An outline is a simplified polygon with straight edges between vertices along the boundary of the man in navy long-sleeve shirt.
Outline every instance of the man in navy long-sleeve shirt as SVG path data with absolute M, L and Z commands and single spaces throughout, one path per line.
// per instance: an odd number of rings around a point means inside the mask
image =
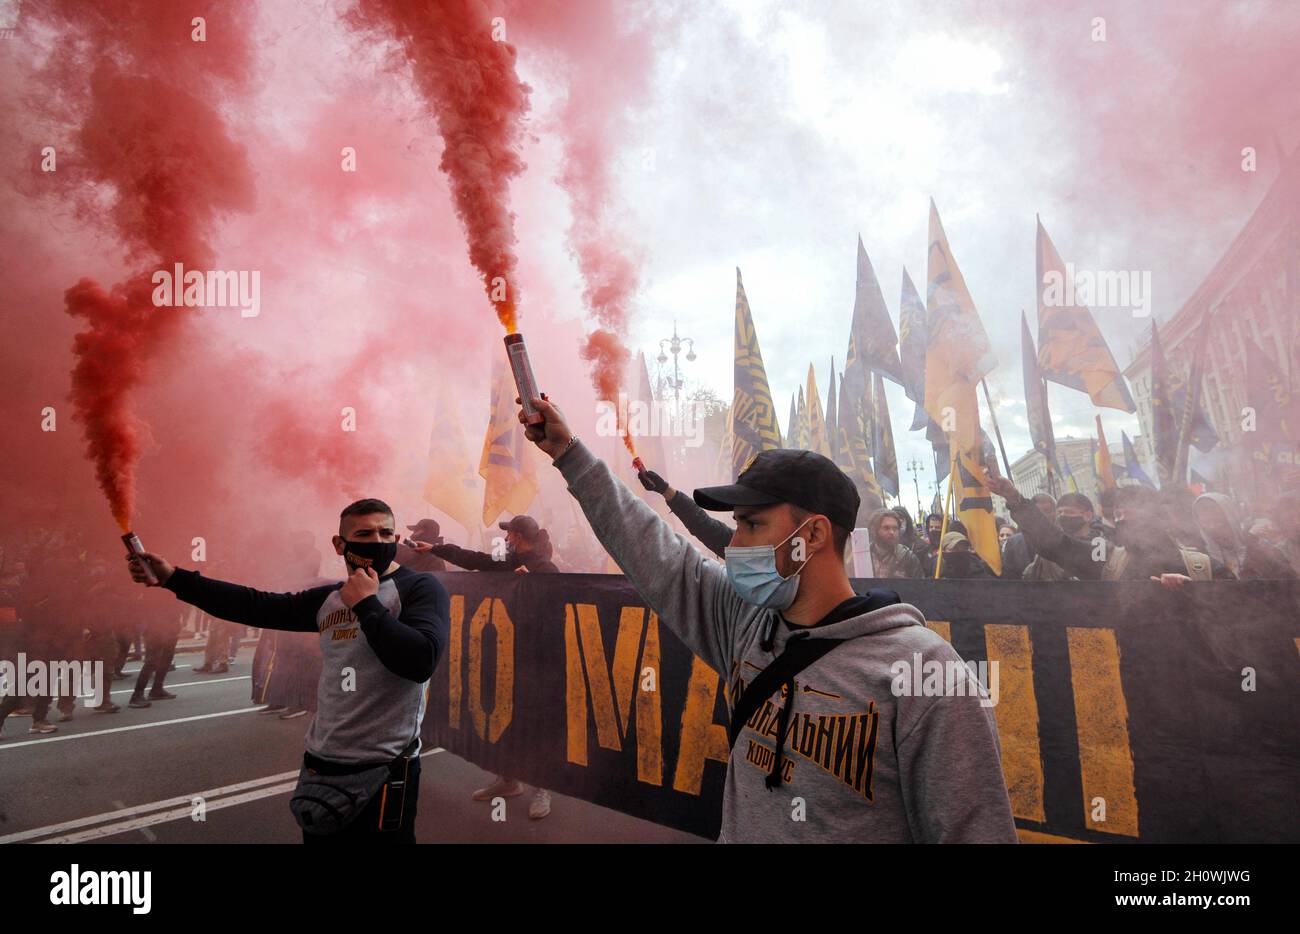
M 419 767 L 419 733 L 425 707 L 425 687 L 443 653 L 449 637 L 449 596 L 434 575 L 414 572 L 393 562 L 397 540 L 392 510 L 380 500 L 366 498 L 344 508 L 334 545 L 349 567 L 348 580 L 295 593 L 270 593 L 204 577 L 197 572 L 173 567 L 157 554 L 144 555 L 161 585 L 212 616 L 259 628 L 319 633 L 323 662 L 318 691 L 318 709 L 306 736 L 305 766 L 320 772 L 358 771 L 406 757 L 409 762 L 400 828 L 378 835 L 391 842 L 413 842 Z M 378 834 L 383 795 L 376 795 L 363 813 L 340 832 L 327 836 L 304 833 L 305 842 L 333 841 Z M 138 560 L 131 559 L 133 579 L 146 582 Z

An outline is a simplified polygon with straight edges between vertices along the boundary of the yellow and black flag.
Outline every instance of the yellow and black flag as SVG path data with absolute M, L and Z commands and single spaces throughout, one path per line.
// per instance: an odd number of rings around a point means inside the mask
M 1137 411 L 1122 374 L 1088 307 L 1072 301 L 1073 287 L 1067 283 L 1065 266 L 1040 221 L 1037 225 L 1036 257 L 1038 317 L 1038 359 L 1043 378 L 1077 390 L 1087 392 L 1095 405 L 1119 409 L 1131 413 Z
M 807 449 L 831 458 L 832 454 L 826 423 L 823 412 L 813 367 L 811 363 L 808 370 L 806 403 L 808 415 L 808 425 L 809 441 Z
M 879 485 L 891 496 L 898 497 L 899 493 L 898 466 L 883 379 L 877 372 L 874 376 L 874 416 L 872 426 L 872 449 L 874 472 Z
M 464 527 L 467 533 L 472 533 L 480 527 L 479 489 L 481 482 L 472 462 L 472 454 L 454 403 L 449 395 L 444 391 L 437 394 L 433 408 L 434 420 L 430 434 L 427 475 L 422 494 L 424 501 L 442 512 Z
M 991 494 L 983 482 L 985 466 L 995 456 L 984 432 L 980 431 L 980 441 L 974 446 L 959 450 L 955 459 L 957 468 L 952 478 L 954 499 L 957 516 L 966 528 L 971 547 L 992 569 L 995 574 L 1001 575 L 1001 552 Z M 978 405 L 972 397 L 972 404 Z
M 935 205 L 931 199 L 929 218 L 929 242 L 927 268 L 926 350 L 924 406 L 931 419 L 938 423 L 956 450 L 976 446 L 979 424 L 975 387 L 996 365 L 996 359 L 960 270 L 953 256 Z
M 503 513 L 517 515 L 525 512 L 533 501 L 539 489 L 532 452 L 534 446 L 525 439 L 523 425 L 518 420 L 516 402 L 517 388 L 501 354 L 493 354 L 490 413 L 479 464 L 479 474 L 485 481 L 482 515 L 483 526 L 491 527 Z
M 1049 473 L 1059 472 L 1054 434 L 1048 403 L 1047 387 L 1041 375 L 1037 356 L 1026 317 L 1022 311 L 1022 365 L 1028 425 L 1033 448 L 1044 456 Z
M 735 310 L 734 371 L 734 393 L 731 414 L 732 444 L 731 459 L 732 477 L 737 476 L 751 457 L 760 451 L 781 448 L 781 435 L 755 329 L 738 267 Z
M 801 385 L 798 390 L 796 419 L 797 423 L 794 435 L 795 441 L 793 447 L 802 450 L 808 450 L 811 446 L 811 435 L 809 415 L 804 393 L 804 389 Z
M 838 442 L 835 447 L 834 461 L 853 480 L 861 495 L 865 491 L 883 500 L 883 492 L 872 468 L 863 400 L 849 395 L 849 382 L 841 377 L 838 388 L 837 423 Z
M 851 323 L 849 347 L 842 381 L 849 384 L 849 396 L 861 397 L 870 393 L 870 373 L 879 373 L 900 384 L 904 385 L 904 374 L 897 347 L 898 339 L 887 309 L 881 288 L 860 237 L 857 243 L 857 274 L 855 299 Z
M 1284 468 L 1284 472 L 1300 467 L 1300 396 L 1292 392 L 1288 381 L 1274 361 L 1253 340 L 1246 338 L 1246 381 L 1247 403 L 1253 414 L 1252 431 L 1242 433 L 1242 445 L 1255 463 L 1263 467 L 1267 478 L 1273 478 L 1274 468 Z

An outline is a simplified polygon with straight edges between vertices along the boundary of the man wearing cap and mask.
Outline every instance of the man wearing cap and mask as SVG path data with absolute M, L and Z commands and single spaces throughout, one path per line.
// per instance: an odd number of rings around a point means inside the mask
M 506 552 L 500 559 L 489 553 L 465 549 L 449 544 L 427 545 L 416 541 L 412 547 L 419 553 L 436 555 L 459 567 L 480 571 L 514 571 L 518 573 L 558 573 L 558 568 L 551 559 L 552 551 L 548 533 L 531 516 L 519 515 L 498 525 L 506 534 Z M 472 800 L 490 801 L 498 797 L 512 797 L 524 794 L 525 787 L 523 783 L 507 775 L 497 775 L 491 783 L 472 792 Z M 542 819 L 549 815 L 551 806 L 550 792 L 546 789 L 538 787 L 533 790 L 528 812 L 531 819 Z
M 290 806 L 303 832 L 304 843 L 413 843 L 420 770 L 420 729 L 425 709 L 426 688 L 449 639 L 449 596 L 435 576 L 411 571 L 395 562 L 397 543 L 393 511 L 379 499 L 363 499 L 349 505 L 341 512 L 339 534 L 332 539 L 337 554 L 344 558 L 348 572 L 347 580 L 292 593 L 271 593 L 204 577 L 199 572 L 174 567 L 158 554 L 128 555 L 132 576 L 138 583 L 148 583 L 139 561 L 147 561 L 159 585 L 214 617 L 261 628 L 319 633 L 323 661 L 316 712 L 307 733 L 303 767 Z
M 973 551 L 966 535 L 956 531 L 951 531 L 943 535 L 941 544 L 942 558 L 940 569 L 940 579 L 989 579 L 998 577 L 983 559 Z
M 519 515 L 506 522 L 499 523 L 499 528 L 506 531 L 504 556 L 497 557 L 490 553 L 466 549 L 446 543 L 427 545 L 416 540 L 411 546 L 417 553 L 434 555 L 452 564 L 469 570 L 488 571 L 544 572 L 557 573 L 558 568 L 551 559 L 553 551 L 548 532 L 540 528 L 535 519 L 526 515 Z
M 532 399 L 545 423 L 526 427 L 526 436 L 552 457 L 601 542 L 646 602 L 688 647 L 727 679 L 733 719 L 722 810 L 720 842 L 1013 842 L 1017 839 L 1002 771 L 996 725 L 989 702 L 950 645 L 925 626 L 921 613 L 888 590 L 856 595 L 845 572 L 844 550 L 858 513 L 860 499 L 851 480 L 828 459 L 811 451 L 771 450 L 758 453 L 734 484 L 695 491 L 694 500 L 706 510 L 731 510 L 738 525 L 722 565 L 705 557 L 613 476 L 609 468 L 572 434 L 559 410 L 545 399 Z M 900 670 L 926 661 L 949 662 L 962 693 L 914 697 Z M 791 820 L 793 806 L 804 819 Z
M 421 542 L 431 545 L 438 545 L 444 542 L 440 532 L 440 525 L 436 520 L 429 518 L 419 520 L 415 525 L 406 526 L 411 534 L 398 548 L 397 558 L 402 565 L 418 572 L 430 573 L 445 572 L 447 568 L 444 560 L 425 551 L 416 550 Z

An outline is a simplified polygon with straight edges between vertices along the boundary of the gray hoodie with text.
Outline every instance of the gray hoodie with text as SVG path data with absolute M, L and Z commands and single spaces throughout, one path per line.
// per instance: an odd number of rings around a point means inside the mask
M 798 674 L 784 757 L 783 783 L 769 791 L 764 782 L 773 764 L 781 690 L 765 701 L 739 734 L 727 765 L 720 842 L 1016 842 L 1017 838 L 1002 770 L 995 717 L 976 681 L 949 643 L 925 626 L 922 614 L 913 605 L 895 604 L 807 631 L 806 638 L 849 639 Z M 685 644 L 726 679 L 729 705 L 784 648 L 792 633 L 776 613 L 745 604 L 730 585 L 724 566 L 702 555 L 614 476 L 579 440 L 554 461 L 601 542 L 643 598 Z M 943 663 L 953 690 L 945 696 L 913 696 L 893 688 L 921 684 L 921 675 L 899 675 L 930 662 Z M 775 634 L 772 652 L 761 649 L 764 632 Z

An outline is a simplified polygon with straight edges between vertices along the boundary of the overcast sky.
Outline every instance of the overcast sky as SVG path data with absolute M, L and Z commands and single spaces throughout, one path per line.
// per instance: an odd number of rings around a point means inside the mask
M 731 398 L 734 267 L 741 267 L 783 430 L 791 396 L 813 362 L 822 394 L 828 389 L 830 358 L 842 368 L 853 301 L 855 239 L 861 234 L 896 325 L 903 266 L 924 296 L 927 206 L 932 196 L 999 359 L 991 384 L 1012 461 L 1030 447 L 1022 398 L 1019 315 L 1023 308 L 1034 321 L 1034 231 L 1037 212 L 1064 259 L 1082 269 L 1146 270 L 1152 273 L 1152 307 L 1158 321 L 1171 316 L 1196 287 L 1253 211 L 1278 170 L 1273 134 L 1294 145 L 1300 106 L 1278 89 L 1297 86 L 1292 54 L 1300 15 L 1291 3 L 1028 4 L 802 3 L 737 0 L 627 16 L 627 28 L 653 34 L 652 76 L 645 94 L 630 103 L 631 129 L 619 150 L 618 189 L 632 234 L 645 250 L 643 284 L 630 338 L 652 358 L 675 318 L 699 354 L 688 374 Z M 1051 401 L 1057 436 L 1092 434 L 1094 409 L 1085 395 L 1052 386 Z M 1122 366 L 1150 324 L 1126 310 L 1103 308 L 1094 313 Z M 912 404 L 890 383 L 889 398 L 900 464 L 931 459 L 921 433 L 907 432 Z M 1136 418 L 1107 409 L 1102 415 L 1110 441 L 1137 431 Z M 1258 148 L 1258 172 L 1242 172 L 1241 149 Z M 521 72 L 529 72 L 527 36 L 521 38 Z M 543 81 L 534 93 L 544 113 L 547 93 Z

